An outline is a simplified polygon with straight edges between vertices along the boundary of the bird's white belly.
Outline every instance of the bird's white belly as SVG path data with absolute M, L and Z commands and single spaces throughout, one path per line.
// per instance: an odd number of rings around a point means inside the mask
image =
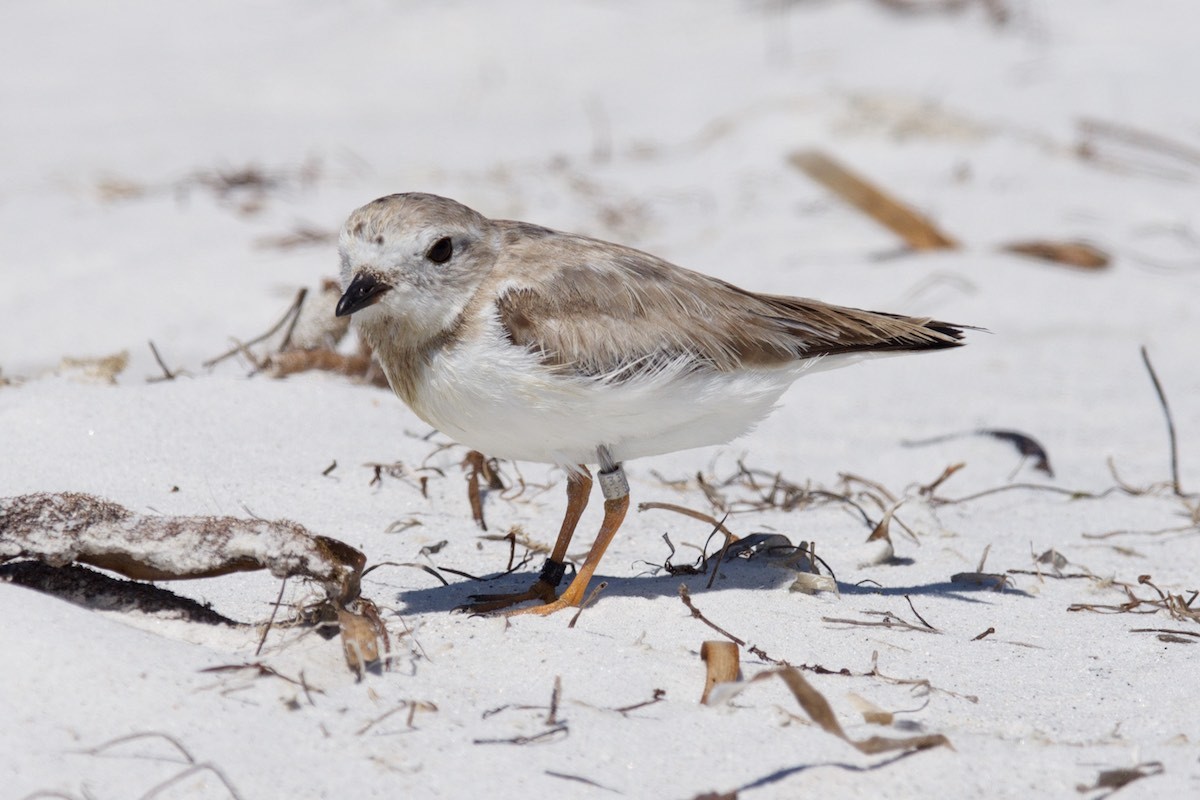
M 597 448 L 603 444 L 618 461 L 727 442 L 749 430 L 771 410 L 779 397 L 805 366 L 732 372 L 667 370 L 619 382 L 555 374 L 541 365 L 536 356 L 493 334 L 436 353 L 417 383 L 412 408 L 429 423 L 458 442 L 495 457 L 570 465 L 597 462 Z

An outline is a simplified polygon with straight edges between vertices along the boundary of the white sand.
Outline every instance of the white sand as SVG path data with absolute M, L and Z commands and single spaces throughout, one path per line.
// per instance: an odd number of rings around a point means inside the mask
M 634 502 L 659 501 L 714 512 L 693 478 L 729 478 L 738 462 L 830 490 L 849 472 L 909 498 L 897 513 L 919 540 L 892 529 L 897 563 L 858 567 L 868 525 L 843 503 L 736 513 L 727 522 L 739 535 L 768 530 L 812 542 L 837 575 L 841 595 L 789 593 L 795 574 L 762 558 L 725 564 L 716 583 L 653 572 L 676 546 L 675 563 L 691 563 L 710 527 L 664 510 L 632 513 L 599 570 L 608 587 L 581 617 L 482 619 L 447 613 L 473 592 L 522 588 L 542 562 L 488 585 L 408 567 L 380 567 L 363 582 L 393 636 L 393 669 L 356 682 L 335 642 L 298 628 L 274 628 L 258 657 L 259 627 L 233 629 L 84 607 L 0 583 L 0 796 L 135 798 L 201 764 L 154 797 L 679 797 L 736 790 L 740 797 L 1066 797 L 1116 768 L 1159 772 L 1123 788 L 1122 798 L 1200 795 L 1195 679 L 1196 619 L 1164 610 L 1154 587 L 1187 600 L 1200 585 L 1195 506 L 1161 487 L 1171 476 L 1163 416 L 1138 352 L 1147 345 L 1174 409 L 1184 490 L 1200 489 L 1198 114 L 1196 4 L 1012 0 L 1009 24 L 996 27 L 982 10 L 906 15 L 868 3 L 656 3 L 646 10 L 631 3 L 17 4 L 0 27 L 4 231 L 0 246 L 0 402 L 0 494 L 87 491 L 143 514 L 283 517 L 364 550 L 370 562 L 413 562 L 489 576 L 506 568 L 508 543 L 481 539 L 471 520 L 457 448 L 432 455 L 428 499 L 409 481 L 371 482 L 370 462 L 422 464 L 440 442 L 391 394 L 327 373 L 272 380 L 231 359 L 208 371 L 200 363 L 271 324 L 296 290 L 337 272 L 333 246 L 263 247 L 301 225 L 332 232 L 352 208 L 386 192 L 420 190 L 447 194 L 483 211 L 622 241 L 745 286 L 986 326 L 957 352 L 885 360 L 803 379 L 757 432 L 726 447 L 629 463 Z M 705 616 L 775 659 L 849 674 L 804 673 L 832 704 L 850 738 L 944 733 L 955 748 L 868 757 L 809 723 L 780 681 L 753 684 L 724 707 L 701 707 L 701 642 L 721 636 L 690 616 L 678 596 L 682 581 Z M 895 257 L 897 240 L 786 163 L 802 147 L 825 150 L 922 210 L 965 245 L 960 251 Z M 535 542 L 551 543 L 563 509 L 561 473 L 522 463 L 527 493 L 485 502 L 491 534 L 519 525 Z M 265 622 L 280 586 L 266 572 L 162 585 L 242 622 Z M 1026 238 L 1087 239 L 1114 255 L 1108 270 L 1088 272 L 1005 255 L 998 246 Z M 1109 457 L 1126 483 L 1154 491 L 1081 500 L 1048 491 L 1016 490 L 937 507 L 916 493 L 952 463 L 967 464 L 937 491 L 946 499 L 1018 481 L 1097 493 L 1113 488 Z M 971 436 L 913 449 L 901 442 L 980 428 L 1020 430 L 1044 443 L 1057 475 L 1048 480 L 1002 441 Z M 1187 145 L 1193 157 L 1100 137 L 1091 160 L 1078 156 L 1084 118 L 1133 127 Z M 197 176 L 254 166 L 280 180 L 265 191 L 216 192 Z M 64 357 L 101 357 L 125 350 L 131 359 L 114 386 L 59 366 Z M 960 582 L 987 551 L 986 572 L 1018 570 L 1003 593 Z M 890 730 L 865 722 L 850 693 L 897 714 Z M 1071 561 L 1056 579 L 1033 559 L 1052 547 Z M 1127 613 L 1068 611 L 1074 603 L 1118 607 L 1131 597 L 1146 601 Z M 829 621 L 880 622 L 878 611 L 939 633 Z M 147 340 L 185 377 L 161 383 Z M 587 513 L 572 552 L 583 552 L 600 515 Z M 284 598 L 302 604 L 320 593 L 296 579 Z M 555 677 L 562 678 L 556 728 L 546 720 Z M 202 669 L 260 663 L 281 675 Z M 747 678 L 773 665 L 743 650 Z M 671 489 L 653 474 L 691 482 Z

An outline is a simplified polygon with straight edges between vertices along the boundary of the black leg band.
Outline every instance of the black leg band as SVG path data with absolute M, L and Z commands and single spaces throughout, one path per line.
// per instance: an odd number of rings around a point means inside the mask
M 560 585 L 565 575 L 566 569 L 566 564 L 549 558 L 545 561 L 538 579 L 554 587 L 556 587 Z

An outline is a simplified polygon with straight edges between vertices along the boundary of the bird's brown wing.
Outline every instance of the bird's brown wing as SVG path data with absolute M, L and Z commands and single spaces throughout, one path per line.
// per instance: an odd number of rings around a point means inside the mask
M 533 236 L 510 242 L 510 256 L 527 265 L 553 263 L 553 267 L 511 270 L 497 301 L 498 316 L 510 341 L 538 352 L 547 364 L 579 373 L 620 379 L 684 360 L 691 369 L 733 370 L 743 366 L 772 367 L 819 356 L 872 351 L 933 349 L 956 346 L 963 335 L 960 327 L 941 322 L 834 306 L 809 299 L 755 294 L 716 279 L 678 267 L 642 252 L 584 238 L 545 231 L 554 241 Z

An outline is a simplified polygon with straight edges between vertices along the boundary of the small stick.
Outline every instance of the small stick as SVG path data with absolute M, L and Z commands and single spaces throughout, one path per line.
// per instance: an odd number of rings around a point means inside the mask
M 268 338 L 274 334 L 291 320 L 292 326 L 288 331 L 289 338 L 295 323 L 294 318 L 298 318 L 300 309 L 306 297 L 308 291 L 307 287 L 302 287 L 282 318 L 266 332 L 243 344 L 239 342 L 237 346 L 222 354 L 206 361 L 202 365 L 206 368 L 210 368 L 222 361 L 232 356 L 245 351 L 250 346 L 258 343 Z
M 546 726 L 551 727 L 558 725 L 557 715 L 559 702 L 561 694 L 561 676 L 556 676 L 554 682 L 549 710 L 546 720 Z
M 1194 637 L 1200 637 L 1200 632 L 1177 629 L 1159 628 L 1133 628 L 1129 632 L 1139 632 L 1162 633 Z
M 1002 246 L 1002 250 L 1019 255 L 1059 264 L 1086 269 L 1099 269 L 1109 266 L 1110 258 L 1106 252 L 1088 242 L 1080 241 L 1059 241 L 1035 240 L 1029 241 L 1015 242 Z
M 480 451 L 472 450 L 467 453 L 461 465 L 469 469 L 466 479 L 468 486 L 468 497 L 473 518 L 483 531 L 488 531 L 484 516 L 480 478 L 484 473 L 486 462 L 486 458 Z
M 370 730 L 376 725 L 384 721 L 397 713 L 409 708 L 409 701 L 405 700 L 401 700 L 399 704 L 381 715 L 369 721 L 355 732 L 355 735 L 362 736 Z
M 735 540 L 731 535 L 726 535 L 724 545 L 720 551 L 705 589 L 711 589 L 721 565 L 723 563 L 729 548 Z M 718 524 L 716 524 L 712 532 L 714 534 L 719 530 L 724 529 L 724 523 L 728 516 L 728 511 Z
M 612 709 L 618 713 L 625 715 L 630 712 L 662 701 L 666 696 L 666 691 L 657 687 L 653 692 L 652 699 L 614 709 Z
M 1172 415 L 1163 389 L 1150 360 L 1146 346 L 1141 346 L 1141 355 L 1151 379 L 1165 417 L 1169 436 L 1172 482 L 1173 492 L 1180 497 L 1186 496 L 1181 487 L 1179 476 L 1178 455 L 1176 433 Z
M 721 628 L 710 621 L 692 603 L 686 584 L 680 583 L 679 594 L 683 603 L 687 606 L 693 616 L 732 641 L 742 647 L 746 647 L 746 642 Z M 767 662 L 778 664 L 787 664 L 770 656 L 758 646 L 750 646 L 747 651 Z
M 315 706 L 310 689 L 310 687 L 307 683 L 303 670 L 300 670 L 299 675 L 299 682 L 307 700 L 310 704 L 310 706 Z M 316 690 L 320 692 L 322 690 Z
M 791 164 L 900 237 L 914 250 L 955 249 L 959 244 L 940 231 L 925 217 L 826 155 L 817 151 L 794 152 L 789 159 Z
M 167 742 L 180 752 L 186 763 L 195 765 L 195 758 L 185 746 L 175 737 L 166 733 L 155 731 L 146 731 L 126 735 L 115 738 L 82 752 L 91 755 L 99 755 L 106 750 L 116 745 L 141 739 L 158 738 Z
M 140 796 L 141 800 L 148 800 L 173 785 L 181 782 L 195 774 L 205 771 L 211 772 L 220 780 L 234 800 L 241 800 L 242 795 L 238 792 L 228 777 L 216 765 L 206 762 L 192 766 L 161 782 Z
M 681 583 L 679 589 L 679 594 L 683 603 L 690 611 L 692 616 L 698 619 L 711 628 L 740 646 L 744 647 L 746 642 L 721 628 L 706 618 L 695 606 L 692 602 L 686 584 Z
M 941 632 L 924 619 L 916 609 L 912 601 L 910 596 L 906 594 L 904 597 L 914 614 L 926 627 L 935 632 Z
M 164 375 L 163 380 L 174 380 L 176 376 L 166 365 L 153 341 L 149 339 L 148 343 L 154 357 Z
M 1013 483 L 984 490 L 965 496 L 954 498 L 932 498 L 931 502 L 937 505 L 953 505 L 973 501 L 988 496 L 1014 490 L 1032 490 L 1049 492 L 1067 496 L 1071 499 L 1102 499 L 1117 491 L 1124 491 L 1129 494 L 1141 494 L 1145 492 L 1130 491 L 1128 487 L 1111 487 L 1098 493 L 1049 485 L 1025 483 Z
M 401 562 L 386 561 L 382 562 L 378 562 L 367 568 L 363 571 L 362 576 L 364 577 L 371 572 L 380 567 L 387 566 L 392 566 L 409 567 L 419 569 L 431 575 L 441 582 L 443 586 L 448 586 L 449 582 L 436 571 L 433 567 L 423 564 L 408 562 Z M 480 577 L 475 580 L 482 580 Z
M 284 337 L 277 352 L 285 352 L 289 347 L 293 333 L 300 317 L 300 310 L 305 300 L 308 291 L 308 287 L 302 287 L 299 291 L 294 304 L 295 312 L 292 316 Z
M 669 510 L 713 525 L 725 535 L 728 541 L 736 542 L 740 539 L 725 526 L 723 520 L 719 521 L 713 516 L 686 508 L 675 504 L 658 502 L 645 502 L 638 505 L 638 511 L 655 510 Z
M 990 551 L 990 544 L 985 546 L 976 570 L 977 573 L 982 573 L 983 571 L 986 560 Z
M 260 654 L 273 623 L 282 600 L 287 578 L 285 576 L 282 581 L 277 599 L 273 605 L 271 615 L 261 637 L 255 652 L 256 657 Z
M 594 603 L 600 592 L 607 588 L 607 581 L 603 581 L 594 587 L 587 597 L 581 604 L 578 610 L 574 615 L 568 624 L 568 628 L 574 628 L 580 616 L 586 608 L 590 606 Z
M 510 572 L 512 571 L 515 558 L 516 536 L 514 531 L 511 530 L 502 538 L 508 541 L 510 546 L 510 551 L 508 559 L 508 564 L 506 568 L 506 572 Z
M 553 728 L 531 736 L 520 736 L 504 739 L 476 739 L 472 740 L 472 744 L 511 744 L 521 746 L 532 744 L 539 742 L 559 734 L 565 734 L 569 735 L 569 730 L 567 726 L 561 724 Z
M 1078 124 L 1083 133 L 1095 136 L 1104 136 L 1134 147 L 1140 147 L 1148 151 L 1163 154 L 1194 165 L 1200 165 L 1200 151 L 1194 148 L 1161 135 L 1117 123 L 1091 118 L 1083 118 Z
M 620 794 L 618 790 L 603 785 L 585 777 L 556 772 L 551 770 L 545 770 L 544 774 L 548 776 L 568 781 L 580 783 L 595 788 Z

